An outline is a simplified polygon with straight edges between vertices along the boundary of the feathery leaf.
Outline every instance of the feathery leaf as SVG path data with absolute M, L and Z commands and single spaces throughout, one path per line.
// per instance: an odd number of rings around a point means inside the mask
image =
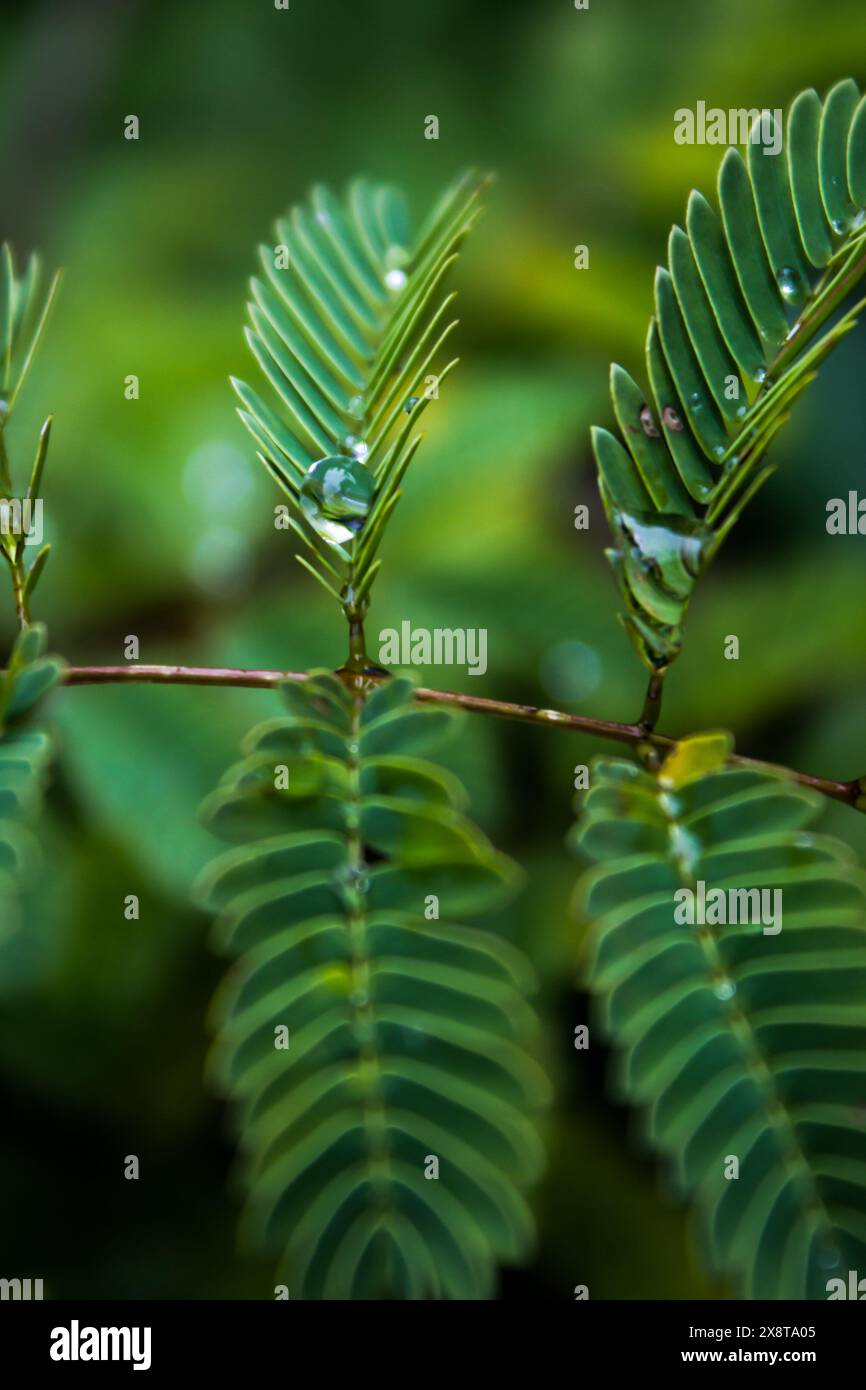
M 240 959 L 216 1004 L 217 1037 L 211 1065 L 220 1085 L 238 1104 L 249 1196 L 245 1230 L 254 1246 L 283 1252 L 282 1267 L 293 1298 L 478 1298 L 490 1292 L 495 1260 L 520 1260 L 532 1239 L 532 1219 L 520 1190 L 536 1178 L 543 1159 L 531 1112 L 545 1097 L 548 1083 L 524 1047 L 534 1021 L 524 996 L 533 983 L 522 955 L 491 933 L 455 925 L 465 917 L 492 909 L 512 892 L 517 871 L 463 815 L 464 792 L 456 779 L 416 755 L 440 738 L 451 716 L 412 704 L 412 683 L 395 678 L 364 696 L 326 672 L 281 687 L 289 715 L 261 726 L 247 740 L 244 757 L 205 805 L 206 820 L 218 835 L 242 842 L 209 869 L 200 888 L 205 904 L 219 911 L 216 932 L 220 949 Z
M 50 759 L 50 741 L 45 733 L 30 722 L 35 706 L 56 683 L 63 669 L 62 663 L 56 658 L 44 655 L 45 629 L 35 624 L 18 635 L 6 670 L 0 674 L 0 928 L 5 935 L 15 921 L 15 889 L 20 876 L 35 857 L 35 845 L 28 826 L 38 813 L 42 789 Z
M 618 365 L 611 368 L 611 396 L 621 438 L 601 428 L 592 431 L 600 491 L 616 543 L 609 553 L 626 606 L 623 620 L 642 660 L 652 670 L 663 671 L 680 651 L 686 611 L 694 586 L 751 496 L 774 471 L 764 460 L 768 447 L 826 356 L 854 325 L 861 303 L 838 314 L 866 271 L 866 102 L 851 79 L 836 84 L 823 104 L 812 89 L 800 94 L 789 109 L 784 143 L 777 154 L 770 153 L 760 119 L 753 128 L 745 159 L 735 147 L 726 152 L 718 176 L 718 213 L 698 191 L 690 195 L 684 227 L 671 230 L 667 265 L 656 274 L 655 308 L 646 347 L 649 395 Z
M 866 1266 L 866 1132 L 863 1107 L 866 1060 L 866 880 L 841 842 L 808 831 L 820 801 L 815 794 L 773 774 L 727 768 L 702 776 L 671 776 L 670 759 L 656 775 L 624 760 L 596 761 L 574 837 L 575 846 L 599 863 L 585 876 L 580 897 L 589 919 L 589 980 L 599 1000 L 602 1025 L 618 1046 L 617 1085 L 624 1097 L 645 1107 L 648 1138 L 669 1158 L 675 1186 L 697 1202 L 709 1261 L 752 1298 L 826 1298 L 827 1279 Z M 712 739 L 697 755 L 706 758 Z
M 276 246 L 260 248 L 262 275 L 252 280 L 247 341 L 270 388 L 264 398 L 241 381 L 232 380 L 241 404 L 239 415 L 257 443 L 260 457 L 289 499 L 293 515 L 315 557 L 329 550 L 344 604 L 358 606 L 369 594 L 374 556 L 420 436 L 413 435 L 417 421 L 455 363 L 437 367 L 442 350 L 457 322 L 449 317 L 454 295 L 445 295 L 441 286 L 476 218 L 485 181 L 469 173 L 457 181 L 434 210 L 425 228 L 413 239 L 402 197 L 391 187 L 355 182 L 342 203 L 325 188 L 315 188 L 308 206 L 297 206 L 276 225 Z

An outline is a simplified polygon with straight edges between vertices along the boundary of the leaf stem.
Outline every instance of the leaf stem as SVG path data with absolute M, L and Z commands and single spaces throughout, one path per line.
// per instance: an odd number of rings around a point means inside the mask
M 561 727 L 579 733 L 632 745 L 648 744 L 665 752 L 678 741 L 670 736 L 648 732 L 642 723 L 625 723 L 458 692 L 422 688 L 415 690 L 416 701 L 525 723 Z M 144 683 L 272 689 L 285 681 L 304 681 L 306 672 L 262 669 L 221 668 L 134 664 L 120 666 L 69 666 L 62 672 L 61 683 L 72 685 Z M 859 809 L 866 809 L 866 777 L 843 781 L 819 777 L 784 766 L 733 753 L 728 759 L 729 765 L 779 773 L 832 799 Z M 367 668 L 363 675 L 372 682 L 388 679 L 377 668 Z

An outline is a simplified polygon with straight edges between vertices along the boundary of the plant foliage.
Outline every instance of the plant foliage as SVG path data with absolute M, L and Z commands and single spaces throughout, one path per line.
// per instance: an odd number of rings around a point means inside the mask
M 41 293 L 41 262 L 36 254 L 31 255 L 23 275 L 17 273 L 12 248 L 5 242 L 0 250 L 0 493 L 5 504 L 16 496 L 6 441 L 6 429 L 31 366 L 60 283 L 60 272 L 55 273 L 45 295 Z M 44 546 L 25 570 L 25 537 L 10 524 L 11 513 L 4 509 L 0 521 L 0 551 L 11 572 L 19 621 L 28 621 L 30 599 L 49 559 L 50 546 Z M 22 495 L 31 503 L 38 499 L 51 430 L 51 418 L 42 425 L 27 489 Z
M 439 739 L 451 716 L 412 705 L 411 682 L 393 678 L 366 696 L 325 672 L 281 688 L 288 715 L 255 729 L 238 764 L 206 805 L 206 820 L 216 833 L 243 843 L 216 861 L 202 887 L 205 903 L 218 910 L 217 945 L 240 961 L 217 1001 L 213 1070 L 221 1086 L 238 1102 L 249 1199 L 245 1232 L 254 1245 L 283 1253 L 283 1268 L 292 1298 L 478 1298 L 490 1293 L 494 1261 L 520 1259 L 532 1240 L 532 1220 L 520 1190 L 539 1174 L 542 1149 L 530 1114 L 546 1091 L 544 1077 L 526 1050 L 534 1019 L 525 997 L 533 978 L 523 957 L 498 937 L 456 924 L 499 905 L 514 887 L 515 869 L 463 815 L 464 793 L 458 781 L 416 754 Z M 439 1160 L 438 1179 L 424 1175 L 432 1157 Z
M 5 931 L 13 920 L 15 887 L 22 871 L 32 861 L 35 847 L 27 826 L 37 812 L 50 756 L 50 743 L 46 733 L 30 724 L 35 706 L 56 683 L 62 671 L 62 664 L 57 658 L 43 655 L 45 630 L 37 625 L 27 629 L 19 635 L 5 671 L 0 674 L 0 929 Z
M 306 547 L 308 558 L 297 557 L 346 608 L 363 611 L 378 565 L 377 552 L 407 468 L 421 439 L 414 431 L 418 419 L 455 364 L 436 365 L 456 322 L 449 317 L 455 295 L 444 293 L 443 283 L 478 212 L 482 182 L 468 173 L 446 193 L 418 235 L 412 235 L 403 196 L 393 188 L 360 180 L 350 186 L 344 203 L 323 187 L 315 188 L 308 206 L 296 206 L 276 226 L 277 246 L 260 246 L 261 276 L 252 279 L 247 341 L 268 383 L 270 404 L 242 381 L 233 382 L 241 403 L 240 415 L 259 447 L 258 456 L 290 499 L 291 525 Z
M 592 432 L 600 490 L 616 543 L 609 552 L 626 606 L 623 620 L 645 665 L 663 671 L 679 653 L 686 610 L 696 581 L 755 491 L 774 469 L 765 459 L 768 447 L 828 353 L 853 326 L 862 301 L 827 325 L 866 271 L 866 101 L 849 78 L 833 87 L 823 104 L 813 89 L 801 93 L 790 107 L 782 152 L 772 155 L 753 139 L 744 158 L 734 147 L 725 154 L 718 177 L 718 211 L 696 190 L 690 195 L 684 227 L 673 227 L 668 244 L 668 266 L 656 271 L 654 315 L 645 347 L 649 395 L 618 365 L 611 368 L 611 396 L 622 439 L 601 428 Z
M 707 1251 L 716 1270 L 735 1277 L 745 1296 L 755 1298 L 826 1298 L 827 1279 L 866 1266 L 866 880 L 841 842 L 809 831 L 818 800 L 814 793 L 765 772 L 728 768 L 708 772 L 695 758 L 678 755 L 654 772 L 620 760 L 597 760 L 575 835 L 576 845 L 599 863 L 585 878 L 581 899 L 590 920 L 589 981 L 600 1002 L 601 1020 L 618 1048 L 618 1083 L 622 1096 L 645 1107 L 648 1138 L 669 1158 L 675 1187 L 698 1201 Z M 782 890 L 781 931 L 768 935 L 761 924 L 677 924 L 674 894 L 684 888 L 712 890 Z M 715 761 L 726 755 L 722 740 Z

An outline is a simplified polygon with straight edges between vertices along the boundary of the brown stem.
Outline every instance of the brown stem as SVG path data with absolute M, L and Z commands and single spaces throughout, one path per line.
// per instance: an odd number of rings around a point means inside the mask
M 654 729 L 660 718 L 664 676 L 663 672 L 653 672 L 650 676 L 645 697 L 644 704 L 639 723 L 643 730 L 648 733 Z
M 648 732 L 642 723 L 629 724 L 457 692 L 435 690 L 421 687 L 416 689 L 415 697 L 418 701 L 526 723 L 559 727 L 631 745 L 646 743 L 665 752 L 677 743 L 672 737 Z M 303 672 L 257 669 L 219 668 L 130 664 L 119 666 L 66 667 L 62 679 L 68 685 L 119 683 L 147 683 L 254 688 L 273 688 L 285 681 L 303 681 L 307 674 Z M 855 807 L 864 792 L 860 779 L 841 781 L 819 777 L 783 766 L 732 753 L 728 760 L 730 765 L 780 773 L 833 799 Z M 367 679 L 373 682 L 389 678 L 368 670 Z

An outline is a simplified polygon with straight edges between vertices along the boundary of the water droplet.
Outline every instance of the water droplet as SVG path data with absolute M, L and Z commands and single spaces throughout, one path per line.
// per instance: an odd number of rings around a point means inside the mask
M 406 414 L 410 414 L 414 407 L 419 403 L 420 397 L 416 396 L 411 396 L 405 403 L 403 408 Z
M 681 432 L 684 428 L 683 422 L 677 411 L 672 406 L 666 405 L 662 412 L 662 422 L 665 427 L 675 432 Z
M 346 408 L 347 414 L 354 419 L 363 419 L 365 408 L 365 403 L 363 397 L 359 395 L 354 395 L 349 401 Z
M 728 1000 L 734 996 L 736 992 L 736 987 L 734 983 L 729 980 L 722 980 L 717 983 L 714 988 L 714 993 L 718 999 L 724 1001 Z
M 846 227 L 845 222 L 839 218 L 831 218 L 831 226 L 834 232 L 838 235 L 844 234 Z
M 788 303 L 798 303 L 805 298 L 806 288 L 799 272 L 795 267 L 785 266 L 776 271 L 776 280 L 783 299 Z
M 647 404 L 642 404 L 639 414 L 639 420 L 644 433 L 649 437 L 659 437 L 659 431 L 653 418 L 651 410 Z
M 400 245 L 392 244 L 386 251 L 384 259 L 386 270 L 391 270 L 400 269 L 406 266 L 410 258 L 408 250 Z
M 360 461 L 342 456 L 321 458 L 309 468 L 301 484 L 299 495 L 301 508 L 313 528 L 327 540 L 340 543 L 350 540 L 361 527 L 371 505 L 374 489 L 373 476 Z
M 762 383 L 766 380 L 767 374 L 767 369 L 763 366 L 758 366 L 753 373 L 753 379 L 758 383 Z
M 346 452 L 358 461 L 363 462 L 367 459 L 369 452 L 369 445 L 355 436 L 350 434 L 344 438 L 342 445 Z
M 396 293 L 403 289 L 407 283 L 407 275 L 402 269 L 394 268 L 387 271 L 385 275 L 385 283 L 388 289 Z

